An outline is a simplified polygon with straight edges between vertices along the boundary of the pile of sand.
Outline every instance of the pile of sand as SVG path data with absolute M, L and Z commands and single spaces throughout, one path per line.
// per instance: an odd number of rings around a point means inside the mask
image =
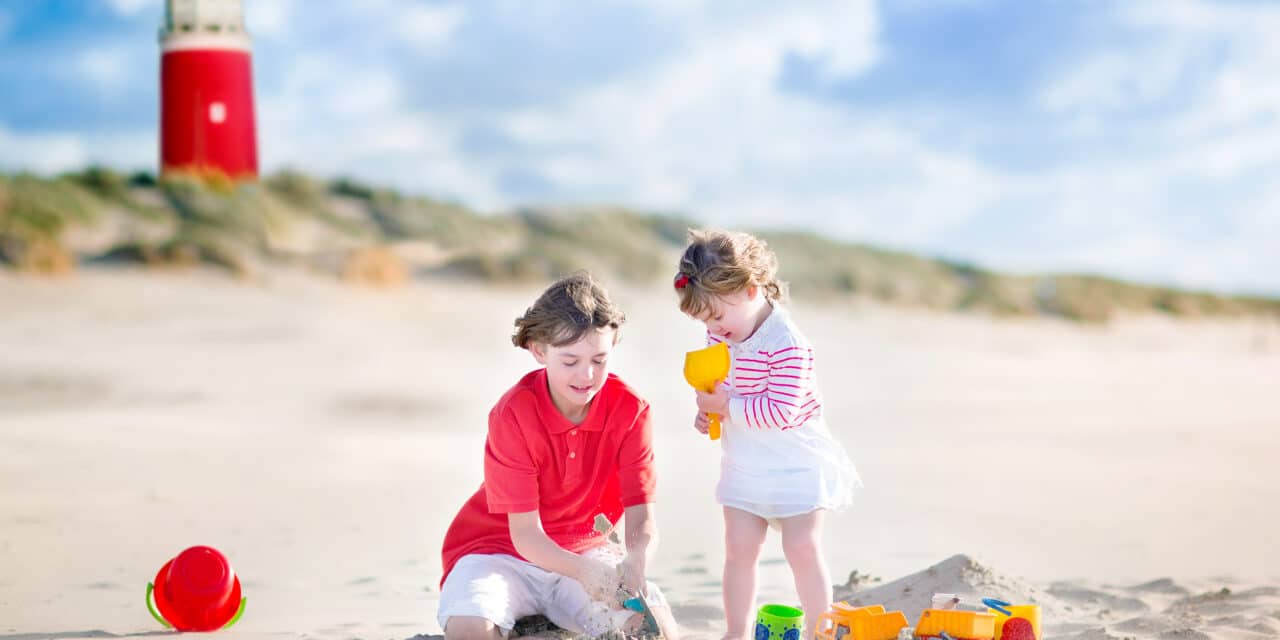
M 883 604 L 887 610 L 902 610 L 913 622 L 929 604 L 934 593 L 949 593 L 969 597 L 975 600 L 991 597 L 1015 604 L 1040 604 L 1043 616 L 1056 617 L 1064 610 L 1054 597 L 1020 579 L 986 567 L 964 554 L 958 554 L 926 569 L 873 588 L 854 591 L 851 584 L 836 588 L 835 598 L 859 605 Z
M 1045 640 L 1200 639 L 1236 640 L 1280 637 L 1280 587 L 1268 586 L 1226 585 L 1197 592 L 1166 578 L 1131 586 L 1088 585 L 1078 581 L 1059 581 L 1042 590 L 1019 578 L 984 565 L 961 553 L 913 574 L 871 588 L 858 589 L 857 580 L 836 589 L 835 598 L 859 605 L 882 604 L 889 610 L 902 610 L 913 625 L 935 593 L 950 593 L 978 600 L 989 596 L 1015 604 L 1039 604 L 1041 610 Z

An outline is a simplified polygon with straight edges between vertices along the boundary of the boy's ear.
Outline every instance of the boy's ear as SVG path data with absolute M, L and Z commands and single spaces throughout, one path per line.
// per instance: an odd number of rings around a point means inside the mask
M 546 365 L 547 355 L 546 346 L 535 341 L 530 341 L 528 349 L 538 363 L 542 365 Z

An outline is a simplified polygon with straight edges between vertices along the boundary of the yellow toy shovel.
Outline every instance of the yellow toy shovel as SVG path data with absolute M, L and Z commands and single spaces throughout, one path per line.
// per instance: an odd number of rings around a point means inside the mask
M 713 394 L 717 385 L 729 375 L 731 362 L 728 346 L 724 341 L 714 345 L 687 353 L 684 366 L 684 376 L 688 383 L 696 389 Z M 718 440 L 720 436 L 720 414 L 709 413 L 709 434 L 710 440 Z

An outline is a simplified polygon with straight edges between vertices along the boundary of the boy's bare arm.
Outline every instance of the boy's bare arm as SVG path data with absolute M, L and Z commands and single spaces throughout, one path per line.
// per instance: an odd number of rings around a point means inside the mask
M 593 599 L 608 601 L 615 597 L 619 582 L 617 570 L 601 562 L 597 562 L 566 550 L 549 538 L 542 527 L 539 512 L 508 513 L 508 521 L 513 543 L 518 553 L 530 562 L 545 570 L 572 578 L 580 582 Z
M 645 572 L 647 560 L 655 551 L 658 541 L 658 533 L 652 505 L 647 503 L 629 507 L 624 510 L 627 554 L 623 564 L 623 586 L 630 594 L 643 594 L 647 614 L 657 627 L 658 635 L 666 640 L 679 640 L 680 632 L 671 610 L 664 598 L 651 599 L 647 593 Z
M 627 507 L 624 511 L 626 558 L 624 562 L 623 574 L 624 586 L 633 591 L 640 591 L 644 583 L 647 567 L 647 561 L 656 547 L 658 539 L 656 520 L 653 516 L 653 509 L 651 504 L 646 503 Z

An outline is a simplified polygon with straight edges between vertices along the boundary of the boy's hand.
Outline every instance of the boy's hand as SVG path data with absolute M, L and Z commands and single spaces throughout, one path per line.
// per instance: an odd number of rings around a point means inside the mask
M 621 582 L 619 568 L 595 559 L 579 556 L 579 570 L 576 578 L 582 585 L 591 600 L 596 601 L 610 603 L 614 601 Z
M 627 555 L 620 565 L 622 588 L 629 594 L 644 595 L 646 581 L 645 576 L 645 563 L 643 555 L 632 553 Z
M 728 413 L 728 404 L 730 396 L 728 387 L 724 385 L 718 385 L 713 393 L 704 392 L 700 390 L 696 390 L 698 408 L 704 412 L 715 413 L 723 416 Z
M 708 433 L 709 429 L 709 419 L 707 413 L 700 411 L 696 414 L 694 425 L 695 430 L 704 435 Z

